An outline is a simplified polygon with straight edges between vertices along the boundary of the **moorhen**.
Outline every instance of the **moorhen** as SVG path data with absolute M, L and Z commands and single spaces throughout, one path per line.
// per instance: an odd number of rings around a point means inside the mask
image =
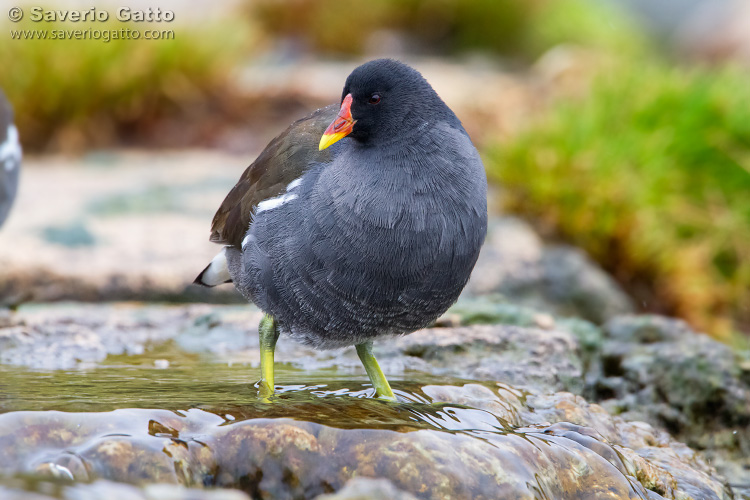
M 13 113 L 10 105 L 0 90 L 0 226 L 2 226 L 9 213 L 17 192 L 22 153 L 18 132 L 13 122 Z
M 243 296 L 266 312 L 259 328 L 261 356 L 261 394 L 271 395 L 274 391 L 273 360 L 275 345 L 280 332 L 315 348 L 326 349 L 354 345 L 378 396 L 396 399 L 372 352 L 372 340 L 383 335 L 407 334 L 430 324 L 454 303 L 467 282 L 485 237 L 487 221 L 486 178 L 482 162 L 462 124 L 419 72 L 401 62 L 380 58 L 357 67 L 345 81 L 340 105 L 327 106 L 296 122 L 274 139 L 247 169 L 221 205 L 212 222 L 211 241 L 226 245 L 194 281 L 207 287 L 232 282 Z

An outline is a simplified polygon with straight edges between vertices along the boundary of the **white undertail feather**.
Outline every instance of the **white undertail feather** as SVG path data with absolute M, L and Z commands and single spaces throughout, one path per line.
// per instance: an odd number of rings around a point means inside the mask
M 211 262 L 200 275 L 200 283 L 206 286 L 217 286 L 231 280 L 226 257 L 226 247 L 213 258 Z
M 226 247 L 214 257 L 211 262 L 201 273 L 195 281 L 196 284 L 212 287 L 231 281 L 226 254 Z M 301 184 L 301 178 L 297 178 L 288 185 L 284 194 L 275 197 L 261 202 L 257 206 L 255 212 L 258 213 L 276 208 L 297 198 L 297 194 L 291 192 Z M 243 249 L 253 237 L 248 232 L 242 242 Z

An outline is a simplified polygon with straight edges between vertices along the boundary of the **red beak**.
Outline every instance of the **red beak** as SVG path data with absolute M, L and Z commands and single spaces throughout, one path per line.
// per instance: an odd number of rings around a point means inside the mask
M 351 106 L 353 98 L 351 94 L 347 94 L 342 102 L 341 108 L 338 115 L 325 131 L 319 143 L 319 150 L 325 149 L 341 139 L 351 133 L 356 122 L 352 117 L 351 112 Z

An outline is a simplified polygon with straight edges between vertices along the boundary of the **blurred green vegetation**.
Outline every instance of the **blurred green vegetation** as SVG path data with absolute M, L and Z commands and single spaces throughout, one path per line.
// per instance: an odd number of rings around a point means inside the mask
M 592 47 L 630 50 L 643 38 L 635 35 L 628 17 L 608 3 L 592 0 L 383 0 L 375 3 L 370 0 L 351 0 L 343 4 L 337 0 L 252 0 L 246 9 L 250 17 L 261 25 L 269 36 L 297 38 L 315 52 L 334 55 L 360 55 L 367 49 L 374 49 L 372 35 L 380 30 L 394 32 L 404 37 L 417 51 L 437 55 L 453 55 L 474 51 L 505 56 L 513 60 L 529 62 L 558 43 L 582 43 Z
M 298 37 L 317 52 L 348 55 L 362 55 L 369 37 L 378 30 L 389 30 L 404 34 L 440 53 L 480 48 L 505 53 L 519 51 L 529 22 L 531 7 L 522 0 L 384 0 L 377 2 L 366 0 L 354 0 L 344 3 L 337 0 L 257 0 L 249 3 L 249 14 L 259 20 L 272 36 Z
M 30 40 L 6 39 L 0 46 L 0 59 L 3 67 L 0 73 L 0 85 L 14 106 L 25 149 L 79 150 L 91 145 L 138 142 L 154 131 L 153 124 L 166 117 L 185 120 L 196 119 L 232 106 L 226 100 L 231 89 L 231 71 L 243 57 L 253 39 L 250 27 L 246 22 L 227 20 L 201 27 L 181 27 L 177 25 L 159 25 L 158 29 L 174 29 L 174 39 L 150 40 Z M 122 23 L 36 23 L 24 21 L 10 26 L 12 30 L 44 29 L 51 30 L 121 29 Z
M 509 143 L 495 146 L 487 154 L 489 176 L 504 185 L 507 208 L 533 217 L 541 226 L 586 249 L 634 291 L 644 281 L 660 305 L 715 335 L 750 327 L 750 94 L 747 70 L 727 68 L 674 67 L 648 58 L 624 59 L 597 78 L 588 94 L 580 100 L 559 103 L 553 111 Z
M 0 45 L 0 59 L 3 63 L 0 85 L 15 107 L 18 124 L 26 151 L 81 151 L 88 148 L 147 144 L 173 147 L 211 143 L 203 139 L 246 119 L 257 105 L 235 88 L 235 75 L 248 60 L 271 47 L 280 36 L 303 39 L 310 50 L 325 55 L 361 55 L 369 38 L 377 31 L 390 30 L 415 40 L 428 54 L 449 55 L 477 51 L 526 63 L 558 43 L 573 42 L 612 50 L 637 45 L 624 16 L 615 14 L 599 2 L 588 0 L 387 0 L 380 2 L 354 0 L 343 4 L 337 0 L 249 0 L 238 15 L 229 8 L 223 17 L 201 24 L 159 24 L 156 29 L 174 29 L 174 39 L 148 40 L 50 40 L 8 39 Z M 122 29 L 122 23 L 36 23 L 26 20 L 2 25 L 12 30 Z

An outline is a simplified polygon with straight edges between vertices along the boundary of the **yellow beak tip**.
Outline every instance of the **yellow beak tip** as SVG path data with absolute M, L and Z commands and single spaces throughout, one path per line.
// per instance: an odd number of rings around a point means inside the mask
M 333 144 L 337 142 L 345 136 L 345 134 L 335 133 L 333 134 L 324 134 L 321 138 L 319 145 L 319 152 L 327 148 Z

